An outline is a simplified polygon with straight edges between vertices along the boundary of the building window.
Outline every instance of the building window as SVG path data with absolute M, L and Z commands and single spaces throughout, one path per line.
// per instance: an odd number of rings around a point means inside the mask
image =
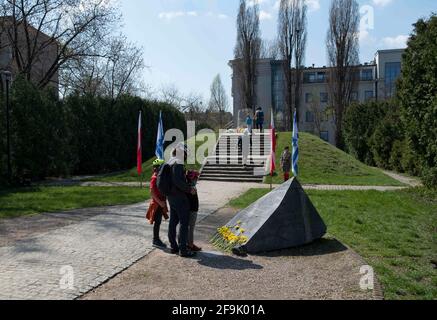
M 366 70 L 362 70 L 361 80 L 364 81 L 369 81 L 373 80 L 373 70 L 371 69 L 364 69 Z
M 325 83 L 326 77 L 326 72 L 318 72 L 317 75 L 317 82 L 323 83 L 324 81 Z
M 326 72 L 308 72 L 304 73 L 304 83 L 322 83 L 326 81 Z
M 324 103 L 328 103 L 329 99 L 328 93 L 324 92 L 321 92 L 320 95 L 320 102 Z
M 394 95 L 396 87 L 396 82 L 401 73 L 401 63 L 399 62 L 391 62 L 385 64 L 385 91 L 386 97 L 391 97 Z
M 351 101 L 355 101 L 354 102 L 358 101 L 358 92 L 354 91 L 351 93 Z
M 304 73 L 304 83 L 311 83 L 315 82 L 315 77 L 316 77 L 314 72 L 310 73 Z
M 365 101 L 368 101 L 373 99 L 374 97 L 374 92 L 372 91 L 365 91 Z
M 313 112 L 307 111 L 306 114 L 306 122 L 309 123 L 313 123 L 315 121 L 314 114 Z
M 312 93 L 306 93 L 305 95 L 305 99 L 306 103 L 312 103 L 313 101 L 313 97 Z
M 329 142 L 329 132 L 327 131 L 321 131 L 320 134 L 320 138 L 325 141 L 328 142 Z

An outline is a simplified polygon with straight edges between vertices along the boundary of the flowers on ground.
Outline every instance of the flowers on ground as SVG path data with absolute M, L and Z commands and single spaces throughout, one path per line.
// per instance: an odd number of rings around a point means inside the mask
M 246 231 L 245 229 L 241 228 L 242 221 L 238 221 L 236 225 L 232 227 L 224 226 L 217 229 L 217 232 L 211 240 L 211 243 L 222 250 L 230 252 L 233 248 L 237 246 L 246 244 L 249 240 L 247 236 L 243 235 Z M 233 233 L 235 229 L 236 233 Z

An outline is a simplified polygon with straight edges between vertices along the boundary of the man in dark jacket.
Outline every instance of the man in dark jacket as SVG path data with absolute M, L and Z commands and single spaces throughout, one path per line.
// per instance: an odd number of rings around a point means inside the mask
M 187 158 L 187 147 L 179 144 L 173 152 L 172 157 L 168 163 L 171 167 L 172 171 L 172 186 L 170 194 L 168 196 L 170 208 L 169 241 L 171 245 L 171 252 L 174 254 L 178 254 L 182 257 L 192 257 L 196 254 L 187 249 L 188 230 L 190 214 L 190 205 L 187 193 L 195 194 L 196 190 L 186 181 L 185 168 L 184 164 Z M 180 225 L 178 243 L 176 240 L 176 233 L 177 225 Z

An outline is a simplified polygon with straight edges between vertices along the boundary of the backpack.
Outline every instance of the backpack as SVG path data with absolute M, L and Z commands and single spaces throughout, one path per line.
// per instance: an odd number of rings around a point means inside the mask
M 167 164 L 162 165 L 158 174 L 157 181 L 157 186 L 159 190 L 162 195 L 167 196 L 171 193 L 172 185 L 172 168 L 169 164 L 165 163 Z

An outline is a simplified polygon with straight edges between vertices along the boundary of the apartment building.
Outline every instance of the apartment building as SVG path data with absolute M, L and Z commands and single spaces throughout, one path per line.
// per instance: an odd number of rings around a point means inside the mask
M 333 113 L 330 109 L 330 99 L 327 81 L 329 68 L 312 66 L 304 69 L 302 76 L 302 88 L 299 109 L 299 127 L 301 131 L 318 134 L 324 140 L 335 145 L 335 125 Z M 378 50 L 373 61 L 356 66 L 356 76 L 357 82 L 352 94 L 352 99 L 359 102 L 363 102 L 374 99 L 379 100 L 389 99 L 394 95 L 396 81 L 401 72 L 401 65 L 404 49 L 397 49 L 393 50 Z M 270 123 L 271 110 L 274 109 L 275 123 L 278 128 L 284 127 L 285 113 L 285 82 L 283 64 L 281 60 L 261 59 L 257 62 L 256 71 L 257 77 L 255 91 L 256 107 L 262 107 L 266 116 L 266 123 Z M 240 80 L 240 75 L 233 60 L 229 64 L 233 70 L 232 85 L 234 124 L 242 125 L 248 113 L 241 104 L 241 95 L 238 84 Z

